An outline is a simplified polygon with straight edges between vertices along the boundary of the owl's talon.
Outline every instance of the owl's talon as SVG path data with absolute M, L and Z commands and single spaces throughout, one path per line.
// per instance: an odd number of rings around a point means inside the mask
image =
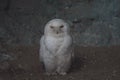
M 45 75 L 49 76 L 56 75 L 58 74 L 54 72 L 55 73 L 47 73 L 49 72 L 45 73 Z
M 67 74 L 66 72 L 60 72 L 62 73 L 58 73 L 63 76 Z

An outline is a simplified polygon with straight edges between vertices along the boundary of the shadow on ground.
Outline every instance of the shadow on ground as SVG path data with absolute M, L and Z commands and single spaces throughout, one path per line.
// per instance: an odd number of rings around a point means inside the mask
M 0 80 L 120 80 L 120 63 L 119 65 L 120 57 L 120 46 L 104 47 L 75 47 L 75 59 L 73 62 L 72 66 L 68 75 L 64 76 L 48 76 L 44 75 L 44 71 L 41 64 L 40 65 L 39 58 L 39 53 L 38 55 L 39 50 L 39 46 L 38 45 L 34 45 L 32 46 L 3 46 L 2 49 L 5 49 L 7 54 L 14 56 L 14 60 L 2 62 L 0 64 Z

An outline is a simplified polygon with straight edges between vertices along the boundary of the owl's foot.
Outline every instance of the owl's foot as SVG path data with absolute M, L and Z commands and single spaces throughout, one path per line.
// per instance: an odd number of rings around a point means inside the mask
M 59 74 L 63 76 L 67 74 L 66 72 L 60 72 Z
M 50 73 L 46 72 L 45 74 L 48 76 L 57 75 L 57 73 L 56 72 Z

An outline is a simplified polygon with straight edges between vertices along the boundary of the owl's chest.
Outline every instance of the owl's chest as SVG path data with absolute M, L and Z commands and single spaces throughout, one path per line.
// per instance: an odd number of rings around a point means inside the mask
M 47 48 L 52 51 L 55 52 L 59 49 L 62 44 L 63 44 L 64 38 L 57 38 L 51 37 L 47 37 L 45 43 L 46 41 Z

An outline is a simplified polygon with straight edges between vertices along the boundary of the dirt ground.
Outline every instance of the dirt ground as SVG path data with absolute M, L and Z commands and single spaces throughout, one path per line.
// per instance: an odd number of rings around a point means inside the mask
M 14 60 L 3 62 L 5 63 L 1 63 L 3 67 L 4 68 L 0 69 L 0 80 L 120 80 L 120 46 L 104 47 L 75 47 L 75 59 L 73 63 L 69 73 L 67 75 L 63 76 L 58 76 L 60 75 L 54 76 L 48 76 L 44 74 L 44 70 L 43 70 L 42 66 L 39 61 L 39 53 L 38 55 L 39 49 L 39 45 L 35 45 L 31 46 L 15 46 L 17 47 L 11 46 L 4 46 L 1 48 L 6 49 L 7 53 L 13 56 L 14 58 Z

